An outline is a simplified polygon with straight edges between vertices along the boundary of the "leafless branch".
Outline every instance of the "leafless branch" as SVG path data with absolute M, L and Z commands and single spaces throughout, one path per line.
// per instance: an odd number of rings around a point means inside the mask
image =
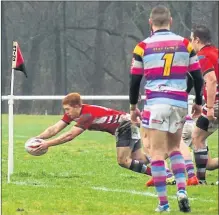
M 186 30 L 190 32 L 192 30 L 190 29 L 189 29 L 187 25 L 185 23 L 179 12 L 177 10 L 174 5 L 174 4 L 175 3 L 170 1 L 169 3 L 174 10 L 178 16 L 180 20 L 181 23 Z
M 117 32 L 109 29 L 101 28 L 100 28 L 96 26 L 89 27 L 75 26 L 66 26 L 66 31 L 67 29 L 72 30 L 93 30 L 102 31 L 108 34 L 109 35 L 117 36 L 122 37 L 128 37 L 136 41 L 139 41 L 140 39 L 140 38 L 134 35 L 128 33 L 127 35 L 126 33 L 122 34 L 121 32 Z M 64 29 L 60 29 L 61 32 Z
M 67 40 L 68 42 L 71 47 L 72 47 L 84 55 L 85 55 L 86 58 L 90 60 L 93 64 L 96 64 L 96 62 L 84 51 L 77 47 L 68 39 Z M 108 70 L 109 69 L 104 68 L 103 69 L 109 76 L 113 78 L 117 81 L 123 84 L 124 84 L 124 82 L 118 78 L 112 73 Z

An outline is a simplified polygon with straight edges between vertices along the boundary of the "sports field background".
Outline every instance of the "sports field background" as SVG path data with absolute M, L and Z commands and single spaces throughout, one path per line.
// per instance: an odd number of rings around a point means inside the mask
M 14 137 L 15 147 L 14 154 L 15 164 L 14 173 L 11 178 L 12 182 L 7 185 L 7 161 L 8 139 L 8 116 L 3 114 L 2 119 L 2 214 L 5 215 L 137 215 L 158 214 L 154 212 L 158 202 L 154 188 L 147 188 L 143 185 L 150 178 L 144 175 L 135 173 L 120 167 L 116 161 L 116 153 L 114 137 L 106 133 L 87 131 L 79 137 L 68 143 L 55 147 L 49 149 L 48 153 L 42 156 L 36 157 L 29 155 L 24 149 L 24 144 L 27 139 L 40 133 L 47 127 L 60 119 L 60 116 L 45 116 L 15 115 L 14 120 Z M 201 215 L 214 215 L 218 214 L 218 186 L 214 185 L 189 187 L 188 191 L 191 201 L 192 214 Z M 168 186 L 168 191 L 171 210 L 171 215 L 181 214 L 178 210 L 177 202 L 175 198 L 176 186 Z M 209 145 L 213 157 L 218 155 L 218 136 L 216 133 L 209 141 Z M 207 177 L 209 184 L 218 180 L 218 171 L 207 172 Z

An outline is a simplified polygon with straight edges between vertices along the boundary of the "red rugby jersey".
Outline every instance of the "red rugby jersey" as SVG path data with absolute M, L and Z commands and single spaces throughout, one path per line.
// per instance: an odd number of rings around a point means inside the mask
M 218 56 L 218 50 L 215 46 L 209 45 L 207 45 L 203 47 L 197 54 L 198 55 L 201 68 L 201 69 L 203 76 L 210 72 L 215 71 L 215 73 L 217 80 L 217 92 L 215 100 L 219 101 L 219 78 L 218 65 L 219 61 Z M 207 104 L 207 94 L 206 87 L 204 87 L 204 97 Z
M 120 119 L 122 115 L 126 115 L 127 113 L 100 106 L 93 105 L 83 104 L 79 118 L 73 119 L 71 119 L 68 115 L 64 114 L 62 118 L 62 119 L 65 123 L 70 124 L 73 120 L 74 122 L 75 120 L 76 124 L 75 126 L 79 127 L 85 130 L 91 130 L 107 132 L 113 135 L 114 135 L 116 130 L 120 123 L 119 123 L 121 119 Z

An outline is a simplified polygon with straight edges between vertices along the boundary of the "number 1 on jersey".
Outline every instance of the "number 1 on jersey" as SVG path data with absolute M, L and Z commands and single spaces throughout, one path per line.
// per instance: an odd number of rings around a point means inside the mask
M 164 65 L 163 77 L 164 76 L 170 76 L 170 73 L 173 60 L 174 56 L 174 53 L 167 53 L 163 55 L 162 60 L 165 60 Z

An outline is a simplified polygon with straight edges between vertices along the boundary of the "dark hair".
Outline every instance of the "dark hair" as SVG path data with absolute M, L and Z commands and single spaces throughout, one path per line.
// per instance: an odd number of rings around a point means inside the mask
M 197 38 L 198 37 L 203 44 L 210 43 L 211 41 L 211 34 L 209 29 L 204 25 L 194 25 L 192 29 L 194 39 L 195 38 Z
M 161 27 L 169 24 L 171 18 L 171 14 L 169 9 L 162 5 L 157 5 L 159 6 L 154 7 L 151 12 L 150 17 L 151 20 L 153 25 L 158 26 L 156 27 Z

